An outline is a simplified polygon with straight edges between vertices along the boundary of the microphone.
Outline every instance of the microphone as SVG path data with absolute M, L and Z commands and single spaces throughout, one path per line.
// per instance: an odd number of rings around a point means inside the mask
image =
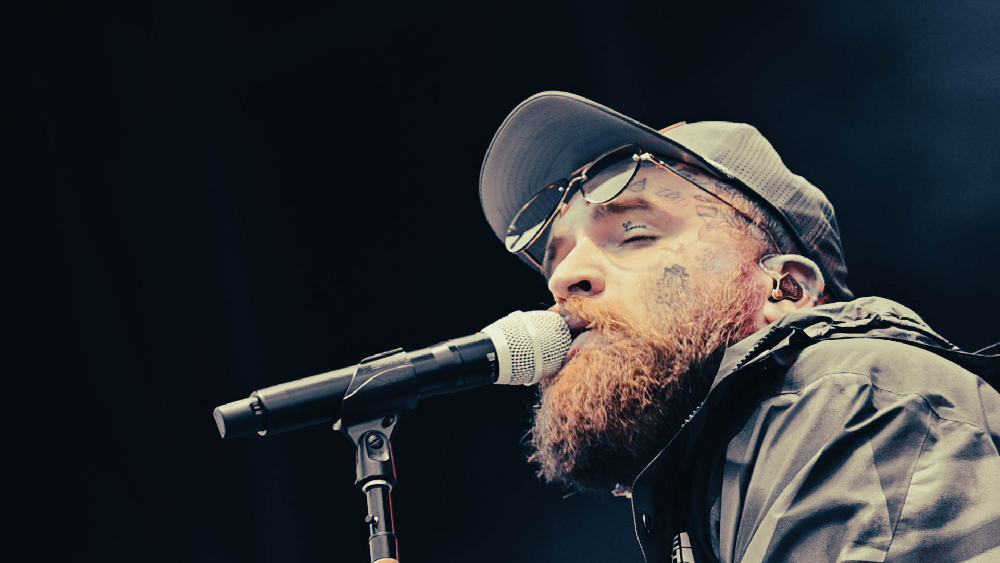
M 375 363 L 385 356 L 397 353 L 405 355 L 405 361 L 413 368 L 407 377 L 416 380 L 403 383 L 416 385 L 418 398 L 460 391 L 492 383 L 508 385 L 531 385 L 559 370 L 570 346 L 571 338 L 569 327 L 561 315 L 550 311 L 517 311 L 489 325 L 476 334 L 446 341 L 434 346 L 412 352 L 394 351 L 367 359 Z M 360 367 L 364 363 L 257 390 L 249 398 L 231 402 L 216 408 L 213 414 L 222 438 L 226 439 L 256 433 L 260 435 L 289 431 L 311 425 L 339 420 L 343 401 Z

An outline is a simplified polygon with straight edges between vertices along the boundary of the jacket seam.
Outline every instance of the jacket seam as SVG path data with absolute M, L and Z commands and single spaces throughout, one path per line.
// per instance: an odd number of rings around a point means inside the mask
M 899 523 L 902 519 L 912 486 L 912 480 L 917 472 L 917 468 L 924 451 L 932 429 L 928 423 L 917 455 L 914 461 L 907 483 L 899 514 L 890 532 L 888 545 L 885 550 L 886 558 L 885 563 L 892 563 L 888 559 Z M 829 375 L 855 375 L 866 379 L 872 387 L 880 391 L 892 394 L 900 397 L 913 396 L 919 396 L 928 409 L 928 414 L 932 415 L 938 419 L 962 424 L 973 427 L 982 432 L 984 431 L 976 425 L 968 422 L 951 419 L 941 416 L 924 396 L 918 393 L 902 393 L 880 387 L 871 379 L 870 375 L 854 372 L 831 372 L 818 377 L 817 381 Z M 800 395 L 802 390 L 795 392 L 782 392 L 781 395 Z
M 913 465 L 913 469 L 910 474 L 902 504 L 901 504 L 898 518 L 893 526 L 890 536 L 889 545 L 886 551 L 886 559 L 888 559 L 899 523 L 903 519 L 903 515 L 912 487 L 912 480 L 917 471 L 917 465 L 919 464 L 931 430 L 928 425 L 919 451 Z M 891 563 L 889 560 L 882 563 Z
M 941 420 L 952 422 L 969 426 L 977 430 L 984 435 L 989 435 L 988 432 L 979 426 L 971 422 L 949 418 L 941 415 L 924 395 L 916 392 L 903 393 L 883 388 L 879 386 L 871 379 L 870 375 L 854 372 L 830 372 L 819 377 L 813 382 L 816 382 L 830 375 L 855 375 L 866 379 L 872 387 L 878 390 L 898 396 L 902 397 L 909 396 L 916 396 L 920 398 L 934 416 Z M 797 395 L 801 394 L 801 390 L 797 391 L 784 391 L 779 393 L 779 395 Z

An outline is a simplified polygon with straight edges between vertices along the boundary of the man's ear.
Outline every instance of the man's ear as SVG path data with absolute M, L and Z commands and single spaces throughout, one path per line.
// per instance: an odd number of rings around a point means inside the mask
M 769 324 L 796 310 L 812 307 L 826 302 L 825 283 L 821 272 L 816 264 L 810 259 L 799 255 L 788 254 L 767 256 L 760 261 L 761 268 L 771 277 L 771 285 L 762 311 L 765 321 Z

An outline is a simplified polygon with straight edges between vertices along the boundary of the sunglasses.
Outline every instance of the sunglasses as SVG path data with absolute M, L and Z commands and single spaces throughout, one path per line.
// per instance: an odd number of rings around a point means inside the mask
M 565 178 L 559 180 L 537 192 L 517 213 L 508 227 L 505 238 L 506 249 L 512 253 L 522 252 L 536 242 L 550 225 L 561 206 L 579 190 L 588 202 L 596 204 L 606 204 L 622 193 L 635 176 L 644 160 L 666 167 L 655 160 L 637 144 L 628 144 L 609 151 Z M 539 267 L 536 257 L 524 254 Z
M 506 232 L 505 243 L 507 250 L 512 253 L 519 253 L 543 272 L 544 249 L 531 247 L 542 236 L 555 218 L 563 204 L 569 201 L 579 190 L 585 200 L 594 204 L 607 204 L 625 191 L 645 161 L 683 177 L 707 193 L 730 207 L 752 224 L 757 225 L 778 248 L 770 233 L 751 218 L 711 191 L 702 186 L 697 182 L 680 174 L 661 159 L 643 150 L 639 144 L 627 144 L 605 153 L 568 176 L 540 190 L 515 215 Z

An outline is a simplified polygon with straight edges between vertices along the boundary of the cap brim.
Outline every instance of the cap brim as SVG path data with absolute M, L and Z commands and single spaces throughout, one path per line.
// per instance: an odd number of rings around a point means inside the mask
M 684 161 L 711 170 L 715 167 L 657 131 L 635 120 L 585 98 L 564 92 L 541 92 L 524 101 L 511 112 L 495 134 L 482 165 L 479 184 L 482 207 L 490 225 L 499 239 L 503 241 L 510 222 L 526 201 L 541 189 L 565 177 L 609 150 L 630 143 L 637 143 L 650 152 Z

